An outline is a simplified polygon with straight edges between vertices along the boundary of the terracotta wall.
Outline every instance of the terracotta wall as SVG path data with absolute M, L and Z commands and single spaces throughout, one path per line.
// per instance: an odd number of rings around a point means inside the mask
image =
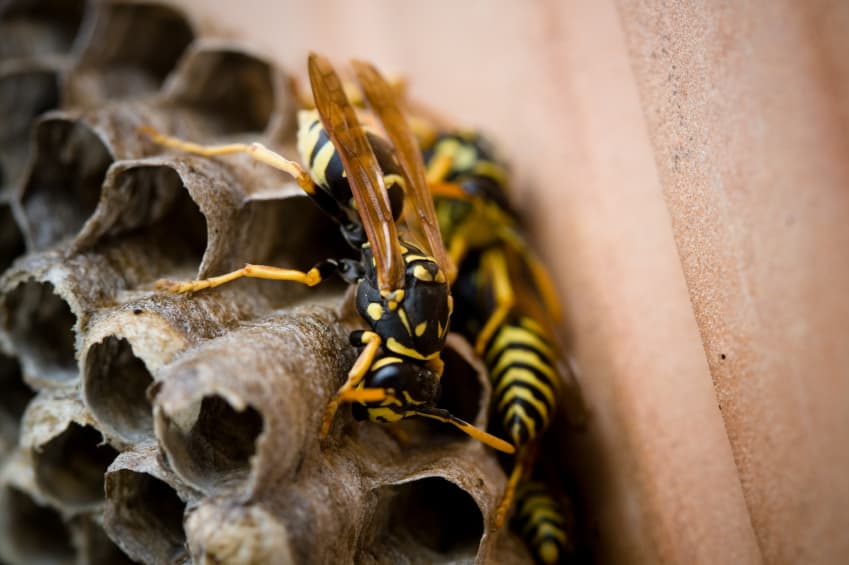
M 521 3 L 508 1 L 332 2 L 181 0 L 208 27 L 247 39 L 301 75 L 307 50 L 322 50 L 340 62 L 355 55 L 413 77 L 413 95 L 446 113 L 491 131 L 513 158 L 517 171 L 517 197 L 531 220 L 532 234 L 555 273 L 568 315 L 565 329 L 593 418 L 575 450 L 584 503 L 591 510 L 595 555 L 606 562 L 830 563 L 849 562 L 849 377 L 849 187 L 847 123 L 849 116 L 849 3 L 758 0 L 742 3 L 586 1 Z

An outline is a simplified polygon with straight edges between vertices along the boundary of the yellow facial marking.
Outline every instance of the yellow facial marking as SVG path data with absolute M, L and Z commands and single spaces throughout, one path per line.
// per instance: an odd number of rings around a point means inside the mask
M 440 269 L 437 273 L 434 279 L 436 283 L 446 283 L 447 281 L 446 277 L 443 271 Z
M 424 334 L 427 328 L 427 321 L 424 321 L 420 323 L 415 327 L 415 335 L 420 337 Z
M 386 343 L 386 348 L 394 353 L 415 359 L 422 360 L 427 360 L 435 358 L 439 355 L 439 350 L 429 355 L 423 355 L 414 349 L 404 346 L 393 337 L 390 337 Z
M 373 363 L 371 367 L 373 371 L 381 368 L 387 365 L 403 362 L 401 358 L 395 357 L 385 357 L 378 360 Z
M 381 305 L 377 303 L 370 303 L 367 308 L 367 313 L 369 317 L 373 320 L 377 321 L 381 318 L 383 313 L 383 309 Z

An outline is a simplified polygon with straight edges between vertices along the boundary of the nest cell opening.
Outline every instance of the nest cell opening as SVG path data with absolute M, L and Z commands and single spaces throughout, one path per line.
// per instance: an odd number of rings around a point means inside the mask
M 163 481 L 145 473 L 124 469 L 108 473 L 106 480 L 106 508 L 104 516 L 104 526 L 109 535 L 131 558 L 148 563 L 183 563 L 187 558 L 185 546 L 186 538 L 183 527 L 185 505 L 173 488 Z
M 475 556 L 483 531 L 483 515 L 472 497 L 453 483 L 438 477 L 431 477 L 399 485 L 380 488 L 393 490 L 388 515 L 388 537 L 400 540 L 408 540 L 446 557 L 464 555 Z
M 82 56 L 81 68 L 94 75 L 100 100 L 107 100 L 135 98 L 158 91 L 167 76 L 174 68 L 185 50 L 194 39 L 194 33 L 189 23 L 181 12 L 165 4 L 124 2 L 107 4 L 99 15 L 90 39 Z
M 169 454 L 169 461 L 174 469 L 184 480 L 202 490 L 217 490 L 244 482 L 251 471 L 251 460 L 256 451 L 258 437 L 263 431 L 263 418 L 255 408 L 248 406 L 243 411 L 238 411 L 219 395 L 204 396 L 199 405 L 190 408 L 197 411 L 197 418 L 187 431 L 181 430 L 165 415 L 166 433 L 160 439 Z
M 58 501 L 69 506 L 84 507 L 95 505 L 102 501 L 104 492 L 103 477 L 108 467 L 118 454 L 116 450 L 103 442 L 102 434 L 94 428 L 71 423 L 66 430 L 35 450 L 33 454 L 35 477 L 38 487 Z
M 48 282 L 40 282 L 30 279 L 11 290 L 0 302 L 0 319 L 17 355 L 35 369 L 35 377 L 59 381 L 69 381 L 77 377 L 77 366 L 75 358 L 75 329 L 76 319 L 67 302 L 55 293 L 53 285 Z
M 0 151 L 0 185 L 13 186 L 24 169 L 29 150 L 29 132 L 35 117 L 51 109 L 58 107 L 59 101 L 59 86 L 57 73 L 52 70 L 35 69 L 0 75 Z M 3 224 L 0 220 L 0 230 Z
M 12 0 L 0 9 L 0 34 L 6 41 L 0 43 L 0 57 L 5 58 L 33 56 L 66 53 L 70 50 L 80 28 L 86 4 L 85 0 Z
M 157 165 L 138 165 L 121 171 L 115 180 L 111 197 L 108 202 L 102 202 L 100 206 L 109 206 L 110 210 L 98 211 L 94 217 L 102 215 L 110 222 L 96 237 L 112 237 L 141 230 L 151 236 L 151 241 L 167 249 L 169 253 L 186 256 L 179 258 L 194 266 L 200 263 L 207 246 L 207 224 L 198 204 L 192 200 L 179 175 L 172 167 Z M 94 245 L 96 238 L 86 242 L 86 247 Z M 115 207 L 118 212 L 113 214 Z
M 40 505 L 28 494 L 12 486 L 6 485 L 0 495 L 0 538 L 4 547 L 0 548 L 0 557 L 6 557 L 11 560 L 16 556 L 19 563 L 73 563 L 76 559 L 69 532 L 58 512 L 51 508 Z
M 6 441 L 8 445 L 15 445 L 17 441 L 21 418 L 30 400 L 35 396 L 35 392 L 24 383 L 19 365 L 15 359 L 0 354 L 0 403 L 0 434 Z
M 197 51 L 190 56 L 174 77 L 170 95 L 174 103 L 202 111 L 215 126 L 215 134 L 224 135 L 263 131 L 269 123 L 275 107 L 275 91 L 271 68 L 269 64 L 243 52 L 211 49 Z
M 10 206 L 6 203 L 0 203 L 0 274 L 4 271 L 11 265 L 15 258 L 23 254 L 25 250 L 25 245 L 23 235 L 18 226 L 13 216 Z
M 268 260 L 269 264 L 282 265 L 296 269 L 307 270 L 320 261 L 329 258 L 359 258 L 359 254 L 346 243 L 337 224 L 313 202 L 311 198 L 304 194 L 270 202 L 253 201 L 253 206 L 274 206 L 270 213 L 271 221 L 271 235 L 269 239 L 273 242 L 268 252 Z
M 57 118 L 45 120 L 38 124 L 35 134 L 36 156 L 31 172 L 24 185 L 23 208 L 35 247 L 40 249 L 77 233 L 95 209 L 99 200 L 101 186 L 112 160 L 109 150 L 93 131 L 82 123 Z
M 83 371 L 83 390 L 86 403 L 99 422 L 126 441 L 137 442 L 152 437 L 153 432 L 152 407 L 146 393 L 153 379 L 144 362 L 135 355 L 131 345 L 126 339 L 109 336 L 89 349 Z

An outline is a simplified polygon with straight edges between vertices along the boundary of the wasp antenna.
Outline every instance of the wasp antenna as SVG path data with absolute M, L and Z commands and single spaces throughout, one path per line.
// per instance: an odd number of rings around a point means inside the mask
M 453 425 L 468 435 L 490 447 L 507 454 L 514 454 L 516 450 L 512 444 L 482 430 L 442 409 L 432 408 L 417 408 L 414 412 L 418 415 Z

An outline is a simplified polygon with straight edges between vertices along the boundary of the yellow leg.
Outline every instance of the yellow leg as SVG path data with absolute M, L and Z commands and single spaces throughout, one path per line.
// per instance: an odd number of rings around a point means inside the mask
M 513 469 L 509 478 L 500 502 L 495 513 L 495 528 L 500 529 L 504 524 L 513 502 L 517 487 L 523 477 L 530 475 L 530 471 L 533 467 L 536 458 L 537 448 L 536 443 L 524 445 L 515 461 Z
M 379 335 L 370 331 L 365 331 L 362 336 L 362 342 L 366 344 L 353 366 L 349 371 L 347 380 L 329 403 L 325 411 L 319 436 L 324 437 L 328 434 L 337 410 L 342 401 L 351 401 L 353 390 L 365 377 L 373 362 L 382 341 Z
M 427 166 L 426 176 L 426 180 L 429 185 L 442 182 L 447 176 L 453 166 L 454 158 L 452 154 L 444 153 L 437 153 Z
M 288 174 L 294 178 L 306 193 L 311 195 L 315 194 L 315 186 L 308 173 L 297 163 L 282 156 L 259 143 L 244 144 L 240 143 L 214 146 L 207 146 L 184 140 L 164 134 L 148 126 L 142 126 L 139 131 L 150 138 L 157 144 L 190 153 L 208 157 L 240 153 L 245 153 L 255 160 L 263 163 Z
M 313 268 L 306 272 L 261 265 L 248 264 L 241 269 L 215 277 L 199 280 L 180 282 L 165 280 L 160 280 L 155 283 L 156 289 L 177 293 L 193 292 L 216 287 L 243 277 L 299 282 L 308 286 L 314 286 L 324 280 L 328 274 L 322 272 L 323 265 L 332 265 L 333 263 L 327 262 Z
M 524 257 L 544 304 L 547 309 L 552 320 L 556 322 L 560 321 L 562 317 L 562 308 L 553 283 L 548 270 L 522 237 L 512 230 L 506 230 L 501 233 L 502 238 L 519 253 Z
M 510 280 L 505 257 L 501 251 L 495 249 L 485 253 L 481 261 L 482 267 L 492 281 L 495 303 L 495 309 L 476 338 L 475 350 L 480 357 L 484 352 L 484 348 L 496 330 L 504 321 L 515 302 L 515 297 Z

